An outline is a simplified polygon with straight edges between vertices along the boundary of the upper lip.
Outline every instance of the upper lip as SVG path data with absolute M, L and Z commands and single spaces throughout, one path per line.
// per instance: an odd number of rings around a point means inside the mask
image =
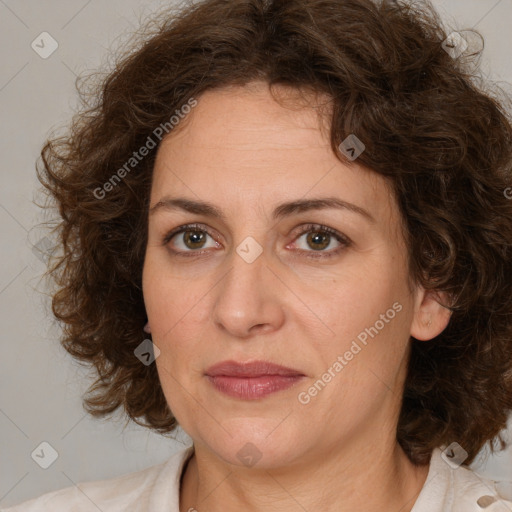
M 266 361 L 238 362 L 230 360 L 217 363 L 206 370 L 205 374 L 209 376 L 251 377 L 268 376 L 272 375 L 285 376 L 303 376 L 304 374 L 297 370 L 272 363 Z

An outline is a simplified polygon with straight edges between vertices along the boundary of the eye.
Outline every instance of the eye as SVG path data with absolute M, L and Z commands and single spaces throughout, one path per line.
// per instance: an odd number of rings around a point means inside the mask
M 209 246 L 205 244 L 208 237 L 213 238 L 213 237 L 203 225 L 195 224 L 179 226 L 164 236 L 163 242 L 165 246 L 175 238 L 177 239 L 173 244 L 177 249 L 171 248 L 172 252 L 180 256 L 194 256 L 201 253 L 200 249 L 207 249 L 213 247 L 219 247 L 220 244 L 214 240 L 212 245 Z
M 299 247 L 299 252 L 306 254 L 306 257 L 317 258 L 325 258 L 337 255 L 346 248 L 351 245 L 351 241 L 345 236 L 333 229 L 319 224 L 309 224 L 300 227 L 293 244 L 296 245 L 296 241 L 307 235 L 304 239 L 306 246 Z M 165 235 L 163 242 L 165 246 L 175 239 L 170 250 L 177 256 L 196 256 L 209 252 L 202 249 L 218 248 L 221 246 L 214 236 L 210 233 L 207 227 L 201 224 L 190 224 L 175 228 Z M 210 245 L 206 245 L 208 237 L 213 239 Z M 332 249 L 333 242 L 338 244 Z M 325 250 L 330 247 L 332 250 Z
M 296 240 L 299 240 L 307 235 L 304 239 L 302 244 L 301 251 L 312 253 L 307 255 L 307 257 L 320 258 L 330 257 L 338 254 L 351 245 L 351 241 L 345 236 L 333 229 L 326 226 L 315 224 L 310 224 L 301 227 Z M 334 241 L 337 245 L 333 249 L 332 247 Z M 332 250 L 324 250 L 330 247 Z

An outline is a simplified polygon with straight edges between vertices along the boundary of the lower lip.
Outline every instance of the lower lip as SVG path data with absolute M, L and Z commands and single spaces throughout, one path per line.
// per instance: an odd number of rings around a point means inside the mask
M 210 376 L 207 375 L 208 379 L 217 390 L 225 394 L 238 399 L 251 400 L 259 399 L 276 392 L 288 389 L 302 379 L 302 375 L 293 376 L 267 375 L 268 376 L 250 377 Z

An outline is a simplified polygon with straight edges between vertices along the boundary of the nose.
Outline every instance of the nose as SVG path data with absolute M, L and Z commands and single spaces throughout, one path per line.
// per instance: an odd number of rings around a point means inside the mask
M 277 278 L 275 272 L 268 266 L 269 258 L 264 250 L 253 262 L 242 253 L 233 251 L 229 264 L 229 269 L 215 289 L 217 294 L 213 306 L 213 319 L 217 327 L 234 337 L 242 339 L 246 339 L 259 334 L 270 333 L 281 328 L 285 318 L 283 301 L 286 295 L 282 282 Z

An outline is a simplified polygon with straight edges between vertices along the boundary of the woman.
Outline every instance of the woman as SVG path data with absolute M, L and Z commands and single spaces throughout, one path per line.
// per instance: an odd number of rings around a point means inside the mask
M 130 419 L 164 434 L 180 425 L 194 441 L 164 464 L 115 479 L 88 483 L 47 494 L 8 510 L 284 511 L 293 510 L 437 512 L 512 511 L 492 483 L 467 468 L 484 445 L 499 440 L 512 406 L 512 204 L 505 193 L 511 182 L 512 127 L 498 100 L 476 86 L 457 38 L 446 33 L 431 6 L 357 0 L 206 0 L 178 15 L 163 14 L 159 28 L 136 52 L 128 51 L 98 91 L 97 103 L 77 117 L 69 135 L 46 143 L 40 178 L 60 208 L 62 255 L 50 270 L 60 286 L 53 299 L 54 314 L 66 327 L 63 345 L 73 356 L 93 364 L 99 375 L 85 402 L 92 415 L 101 416 L 123 407 Z

